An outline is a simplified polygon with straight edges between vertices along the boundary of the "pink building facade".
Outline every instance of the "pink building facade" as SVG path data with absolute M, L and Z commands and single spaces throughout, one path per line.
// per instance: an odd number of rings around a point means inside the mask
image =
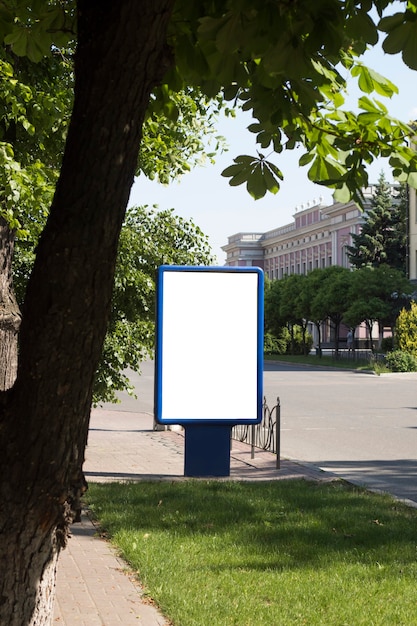
M 314 269 L 337 265 L 350 268 L 347 252 L 347 246 L 352 245 L 352 235 L 360 232 L 363 221 L 363 213 L 352 200 L 347 204 L 335 203 L 329 206 L 313 203 L 302 210 L 294 213 L 294 222 L 263 233 L 239 233 L 228 237 L 228 243 L 221 248 L 227 255 L 225 266 L 260 266 L 270 279 L 280 279 L 287 275 L 296 274 L 305 274 Z M 362 346 L 367 346 L 366 329 L 361 327 L 355 330 L 355 337 Z M 332 328 L 327 324 L 323 329 L 323 342 L 333 343 Z M 365 196 L 368 200 L 374 194 L 374 186 L 365 189 Z M 341 338 L 345 337 L 348 329 L 343 327 L 340 334 Z M 315 337 L 315 329 L 311 327 L 310 331 Z
M 352 244 L 352 234 L 360 232 L 363 217 L 362 213 L 353 202 L 346 204 L 336 203 L 330 206 L 315 205 L 295 213 L 293 222 L 264 233 L 240 233 L 230 236 L 226 245 L 221 248 L 227 255 L 225 266 L 261 266 L 270 279 L 279 279 L 292 274 L 304 274 L 316 268 L 322 268 L 334 265 L 349 266 L 346 247 Z

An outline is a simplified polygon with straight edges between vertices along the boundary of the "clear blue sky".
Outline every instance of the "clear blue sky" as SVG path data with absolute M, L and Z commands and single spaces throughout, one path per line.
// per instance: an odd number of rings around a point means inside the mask
M 312 184 L 307 177 L 307 168 L 298 167 L 298 158 L 302 152 L 296 150 L 270 158 L 283 170 L 284 178 L 281 188 L 277 195 L 267 194 L 262 200 L 254 201 L 247 192 L 245 185 L 231 188 L 227 179 L 221 176 L 221 171 L 232 163 L 234 157 L 240 154 L 256 154 L 255 136 L 245 129 L 251 122 L 250 116 L 239 114 L 236 119 L 219 120 L 218 130 L 227 140 L 229 150 L 218 157 L 215 164 L 197 168 L 167 187 L 140 177 L 132 187 L 130 205 L 158 205 L 160 209 L 174 208 L 176 213 L 186 218 L 191 218 L 209 238 L 210 244 L 219 264 L 223 264 L 225 259 L 221 246 L 227 244 L 227 237 L 238 232 L 263 232 L 291 222 L 296 208 L 321 197 L 325 203 L 332 203 L 331 191 L 324 187 Z M 417 72 L 407 69 L 400 56 L 385 55 L 379 49 L 368 53 L 364 60 L 368 65 L 394 82 L 399 89 L 400 94 L 389 100 L 380 98 L 388 107 L 392 115 L 404 121 L 417 118 Z M 383 169 L 387 178 L 392 179 L 385 163 L 381 161 L 373 164 L 369 169 L 370 183 L 375 182 Z

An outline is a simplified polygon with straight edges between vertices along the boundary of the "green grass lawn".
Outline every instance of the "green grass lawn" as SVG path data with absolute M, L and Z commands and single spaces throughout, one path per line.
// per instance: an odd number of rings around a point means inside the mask
M 373 371 L 377 374 L 390 372 L 389 368 L 381 361 L 370 361 L 370 359 L 363 359 L 342 357 L 337 359 L 329 355 L 324 355 L 320 357 L 311 354 L 306 356 L 302 355 L 265 355 L 265 361 L 280 361 L 284 362 L 325 367 L 335 367 L 339 369 L 345 369 L 363 371 L 368 370 Z
M 364 359 L 342 358 L 336 359 L 330 355 L 323 355 L 320 357 L 312 354 L 306 355 L 290 355 L 286 354 L 284 355 L 280 354 L 278 355 L 265 355 L 265 361 L 280 361 L 284 362 L 318 366 L 334 367 L 346 369 L 366 369 L 371 370 L 373 367 L 369 360 Z
M 88 494 L 88 503 L 103 528 L 139 577 L 149 594 L 175 626 L 295 626 L 299 625 L 352 626 L 417 625 L 417 511 L 407 508 L 388 497 L 372 494 L 339 481 L 328 483 L 315 483 L 302 480 L 240 483 L 227 481 L 185 480 L 176 482 L 142 482 L 134 484 L 91 484 Z

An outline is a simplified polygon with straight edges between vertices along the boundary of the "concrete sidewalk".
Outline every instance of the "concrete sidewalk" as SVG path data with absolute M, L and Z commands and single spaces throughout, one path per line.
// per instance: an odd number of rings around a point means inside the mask
M 107 541 L 103 538 L 85 512 L 81 524 L 74 524 L 66 550 L 61 554 L 58 565 L 56 604 L 53 623 L 62 626 L 169 626 L 168 622 L 145 596 L 141 587 Z M 84 467 L 87 481 L 92 482 L 162 480 L 184 480 L 184 436 L 176 431 L 153 431 L 153 418 L 151 414 L 95 409 L 92 413 L 86 459 Z M 252 460 L 249 445 L 234 441 L 232 445 L 230 478 L 220 480 L 275 480 L 299 478 L 310 480 L 331 480 L 335 477 L 316 468 L 281 459 L 281 467 L 277 470 L 275 455 L 257 449 Z

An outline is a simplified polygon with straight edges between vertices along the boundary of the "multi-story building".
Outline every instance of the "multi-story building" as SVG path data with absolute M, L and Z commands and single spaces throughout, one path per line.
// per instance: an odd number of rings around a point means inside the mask
M 360 232 L 363 214 L 353 201 L 345 204 L 335 203 L 329 206 L 313 202 L 295 213 L 293 222 L 263 233 L 239 233 L 228 237 L 228 244 L 221 248 L 227 255 L 225 266 L 261 266 L 270 279 L 278 279 L 291 274 L 304 274 L 316 268 L 323 268 L 335 264 L 350 267 L 345 247 L 352 244 L 351 234 Z M 374 187 L 368 187 L 365 197 L 369 198 L 373 193 Z
M 346 246 L 352 245 L 352 234 L 360 233 L 364 214 L 353 201 L 346 203 L 336 202 L 328 206 L 313 201 L 307 207 L 295 212 L 293 222 L 263 233 L 239 233 L 228 237 L 228 243 L 221 248 L 227 255 L 225 266 L 257 266 L 262 268 L 270 279 L 280 279 L 287 275 L 296 274 L 305 274 L 314 269 L 336 265 L 350 267 Z M 416 278 L 417 252 L 417 211 L 414 193 L 410 195 L 410 212 L 409 261 L 410 279 Z M 364 189 L 365 211 L 375 192 L 375 184 Z M 394 200 L 398 195 L 398 185 L 392 185 L 391 190 Z M 411 221 L 414 225 L 414 239 L 412 239 Z M 357 337 L 363 334 L 363 329 L 358 329 Z M 330 329 L 327 336 L 330 341 Z

